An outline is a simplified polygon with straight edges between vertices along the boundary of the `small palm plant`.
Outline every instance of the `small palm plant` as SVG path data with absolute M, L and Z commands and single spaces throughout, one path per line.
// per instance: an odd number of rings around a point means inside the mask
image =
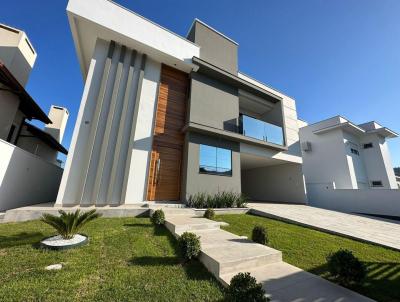
M 60 216 L 44 213 L 41 218 L 41 221 L 51 226 L 56 229 L 60 236 L 64 239 L 72 239 L 86 223 L 95 219 L 101 216 L 101 214 L 97 213 L 95 209 L 85 212 L 81 213 L 79 209 L 74 212 L 68 213 L 60 209 L 59 212 Z

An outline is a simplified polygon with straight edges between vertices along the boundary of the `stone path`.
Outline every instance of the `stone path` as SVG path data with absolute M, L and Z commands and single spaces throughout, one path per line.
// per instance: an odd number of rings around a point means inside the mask
M 202 252 L 199 259 L 215 277 L 225 285 L 229 284 L 232 277 L 239 272 L 250 272 L 263 286 L 273 302 L 351 302 L 367 302 L 372 300 L 297 268 L 282 261 L 282 252 L 263 245 L 257 244 L 245 238 L 220 229 L 220 225 L 227 225 L 223 222 L 217 222 L 187 214 L 176 215 L 176 211 L 166 210 L 166 226 L 176 237 L 187 231 L 195 233 L 200 237 Z
M 399 222 L 391 222 L 372 218 L 313 207 L 304 205 L 288 204 L 264 203 L 249 203 L 247 206 L 251 208 L 252 213 L 262 216 L 274 218 L 310 227 L 330 233 L 342 235 L 358 240 L 372 243 L 395 249 L 400 251 L 400 226 Z

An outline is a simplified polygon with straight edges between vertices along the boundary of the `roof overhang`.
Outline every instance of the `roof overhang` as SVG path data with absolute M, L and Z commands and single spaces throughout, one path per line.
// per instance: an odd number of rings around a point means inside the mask
M 259 97 L 264 98 L 273 103 L 276 103 L 282 100 L 282 97 L 275 94 L 251 83 L 239 77 L 220 68 L 201 59 L 197 57 L 193 57 L 192 62 L 200 67 L 197 72 L 202 73 L 210 77 L 233 86 L 251 93 Z
M 102 39 L 108 41 L 112 40 L 142 53 L 146 53 L 148 57 L 169 65 L 186 72 L 189 72 L 197 67 L 192 64 L 192 56 L 199 56 L 200 51 L 200 47 L 184 38 L 125 8 L 111 1 L 105 0 L 70 0 L 67 7 L 67 13 L 82 73 L 85 79 L 87 74 L 97 39 Z
M 52 148 L 66 155 L 68 154 L 68 151 L 52 136 L 48 133 L 38 128 L 31 124 L 27 123 L 25 123 L 27 130 L 31 133 L 36 137 Z
M 377 134 L 386 138 L 397 138 L 399 135 L 395 132 L 385 127 L 383 127 L 381 128 L 367 131 L 368 134 Z
M 353 134 L 357 136 L 372 134 L 376 134 L 386 138 L 394 138 L 399 137 L 397 133 L 385 127 L 380 128 L 371 130 L 366 130 L 348 121 L 344 122 L 342 122 L 334 125 L 313 131 L 314 134 L 322 134 L 333 130 L 340 129 Z
M 361 135 L 366 133 L 366 131 L 354 124 L 350 122 L 343 122 L 345 123 L 340 123 L 338 124 L 313 131 L 314 134 L 323 134 L 337 129 L 341 129 L 345 131 L 349 132 L 355 135 Z
M 46 124 L 51 124 L 52 122 L 46 114 L 42 110 L 25 89 L 12 74 L 4 64 L 0 60 L 0 83 L 6 87 L 0 88 L 9 91 L 14 94 L 18 97 L 20 101 L 19 108 L 29 120 L 36 119 L 41 121 Z

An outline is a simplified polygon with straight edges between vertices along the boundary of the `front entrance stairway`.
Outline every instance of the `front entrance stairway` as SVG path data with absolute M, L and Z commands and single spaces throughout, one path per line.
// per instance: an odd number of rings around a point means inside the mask
M 315 301 L 366 302 L 371 300 L 347 289 L 334 284 L 282 261 L 282 253 L 272 248 L 255 243 L 245 238 L 220 229 L 227 223 L 214 221 L 188 214 L 189 209 L 180 209 L 186 212 L 179 215 L 171 213 L 171 209 L 163 208 L 166 215 L 165 226 L 176 238 L 186 231 L 195 233 L 200 236 L 201 246 L 200 260 L 211 273 L 225 286 L 229 285 L 231 278 L 239 272 L 250 272 L 263 286 L 273 302 Z

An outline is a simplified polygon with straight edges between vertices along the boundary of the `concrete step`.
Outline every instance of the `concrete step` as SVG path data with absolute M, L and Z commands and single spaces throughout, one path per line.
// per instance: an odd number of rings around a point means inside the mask
M 165 225 L 170 232 L 176 236 L 178 236 L 187 231 L 189 232 L 193 232 L 197 230 L 219 230 L 220 226 L 227 225 L 226 223 L 222 222 L 218 222 L 199 217 L 195 217 L 184 215 L 168 216 L 167 214 L 167 218 L 165 222 Z
M 275 302 L 292 301 L 322 301 L 363 302 L 369 302 L 374 301 L 352 291 L 332 283 L 320 277 L 304 271 L 298 268 L 284 262 L 281 262 L 242 270 L 242 272 L 248 272 L 260 282 L 268 295 L 271 297 L 271 301 Z M 220 276 L 221 282 L 226 286 L 229 284 L 233 276 L 239 272 L 231 272 Z
M 201 258 L 203 258 L 205 263 L 209 261 L 214 264 L 218 263 L 218 265 L 214 265 L 208 269 L 212 270 L 218 277 L 225 274 L 239 272 L 269 264 L 278 263 L 282 262 L 282 253 L 279 251 L 253 242 L 247 239 L 237 239 L 239 240 L 222 245 L 210 247 L 203 247 Z
M 150 207 L 150 215 L 152 215 L 153 214 L 155 210 L 162 209 L 166 216 L 177 216 L 182 215 L 191 216 L 195 216 L 195 213 L 193 209 L 187 208 L 171 208 L 159 206 L 157 207 Z
M 200 259 L 211 272 L 217 277 L 225 273 L 240 271 L 243 269 L 253 268 L 268 264 L 280 262 L 282 261 L 282 253 L 279 251 L 266 246 L 255 243 L 244 236 L 239 236 L 220 229 L 196 229 L 191 231 L 200 237 L 202 252 Z
M 158 207 L 167 208 L 187 208 L 186 204 L 182 203 L 176 203 L 157 201 L 158 202 L 149 201 L 147 203 L 146 201 L 146 206 L 150 208 L 160 208 Z

